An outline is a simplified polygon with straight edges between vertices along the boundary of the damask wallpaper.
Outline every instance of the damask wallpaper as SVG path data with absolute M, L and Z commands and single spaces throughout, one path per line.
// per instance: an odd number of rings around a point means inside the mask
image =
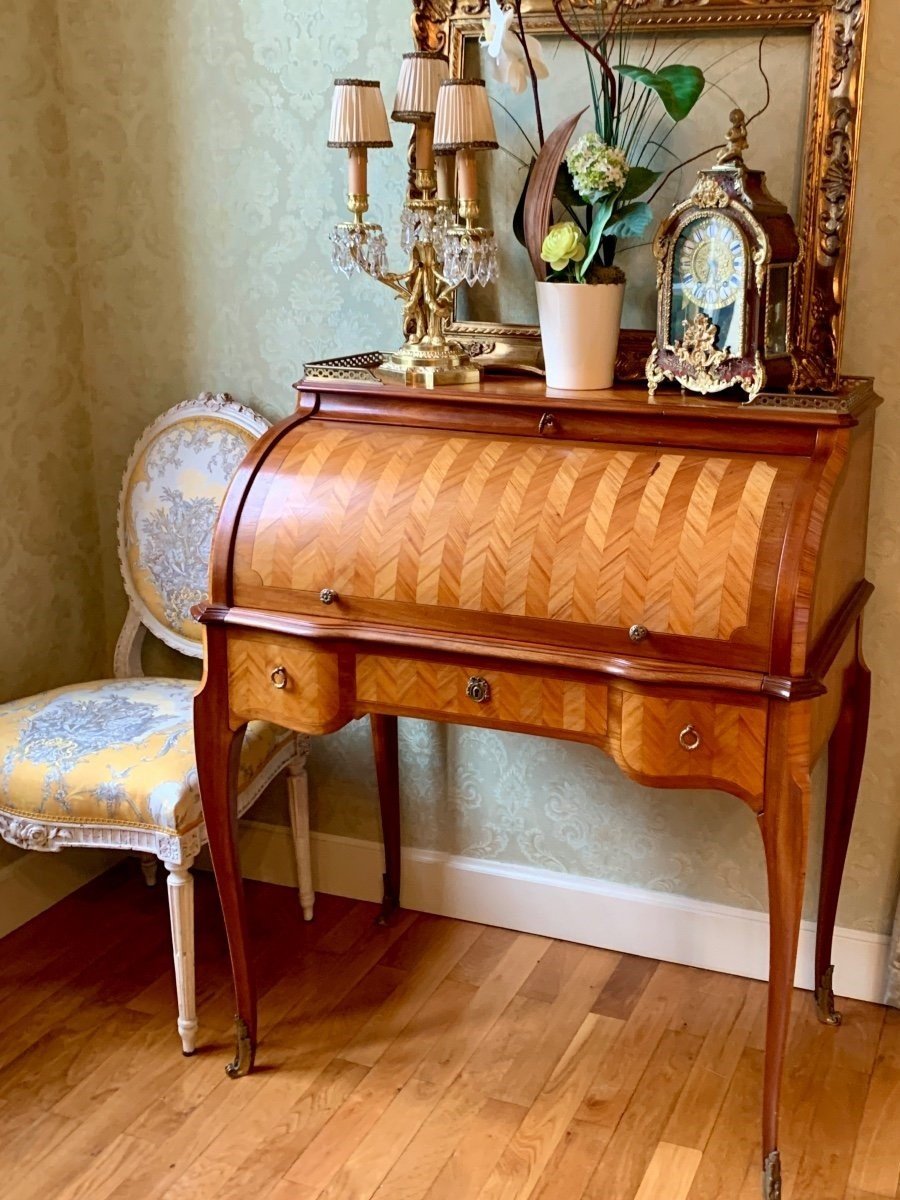
M 380 77 L 390 88 L 399 55 L 408 45 L 409 0 L 298 0 L 163 0 L 151 5 L 110 5 L 107 0 L 58 0 L 67 104 L 71 178 L 103 568 L 108 651 L 124 611 L 114 545 L 115 496 L 122 467 L 141 428 L 167 405 L 205 388 L 230 391 L 274 419 L 288 412 L 303 359 L 386 344 L 396 338 L 396 309 L 385 290 L 337 278 L 328 266 L 328 230 L 344 203 L 342 156 L 324 149 L 331 79 L 338 74 Z M 762 854 L 752 816 L 740 802 L 715 794 L 649 792 L 623 780 L 614 766 L 589 747 L 407 721 L 403 731 L 405 838 L 411 844 L 586 875 L 757 909 L 766 907 Z M 886 4 L 874 4 L 848 367 L 876 374 L 889 403 L 882 410 L 872 536 L 872 574 L 879 588 L 866 638 L 877 676 L 872 745 L 840 914 L 841 924 L 882 932 L 890 927 L 900 869 L 900 748 L 891 726 L 900 705 L 898 599 L 900 522 L 889 490 L 900 453 L 900 389 L 891 322 L 892 281 L 900 277 L 900 239 L 894 199 L 900 189 L 900 156 L 883 151 L 895 109 L 893 67 L 900 52 L 900 12 Z M 314 744 L 315 824 L 324 831 L 376 838 L 378 823 L 367 727 L 358 724 Z M 394 150 L 372 154 L 374 213 L 395 230 L 404 149 L 402 136 Z M 277 795 L 259 815 L 284 820 Z M 817 823 L 821 820 L 821 773 L 817 781 Z
M 0 360 L 3 366 L 3 435 L 0 439 L 0 598 L 0 703 L 15 696 L 84 677 L 96 671 L 102 657 L 103 619 L 96 582 L 98 553 L 90 423 L 82 369 L 82 346 L 75 239 L 68 199 L 68 148 L 61 82 L 55 0 L 36 0 L 26 5 L 0 0 L 0 255 L 0 273 L 4 295 L 0 325 Z

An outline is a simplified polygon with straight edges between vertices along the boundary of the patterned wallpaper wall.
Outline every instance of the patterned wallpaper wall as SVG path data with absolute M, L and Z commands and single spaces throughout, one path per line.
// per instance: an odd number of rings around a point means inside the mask
M 96 583 L 97 538 L 90 425 L 81 366 L 81 328 L 77 286 L 75 237 L 68 205 L 68 153 L 59 68 L 55 0 L 35 0 L 27 5 L 1 1 L 0 11 L 0 261 L 4 301 L 0 323 L 0 362 L 3 366 L 3 433 L 0 439 L 0 581 L 0 700 L 81 677 L 97 669 L 102 651 L 103 620 Z
M 34 0 L 28 6 L 5 0 L 0 5 L 0 285 L 5 296 L 0 323 L 0 361 L 3 365 L 3 432 L 0 442 L 0 702 L 20 694 L 71 681 L 95 672 L 101 659 L 104 630 L 96 574 L 97 546 L 90 427 L 81 368 L 81 326 L 76 281 L 75 237 L 67 201 L 68 154 L 59 65 L 55 0 Z M 18 856 L 18 852 L 0 841 L 0 868 Z
M 231 391 L 272 418 L 290 411 L 292 383 L 304 358 L 384 344 L 396 338 L 395 307 L 384 290 L 335 278 L 328 264 L 327 232 L 343 204 L 343 162 L 324 148 L 330 81 L 337 73 L 393 79 L 399 53 L 407 47 L 409 0 L 191 0 L 164 4 L 112 5 L 106 0 L 59 0 L 75 217 L 110 647 L 124 609 L 114 553 L 114 501 L 122 464 L 142 426 L 169 404 L 205 388 Z M 623 780 L 614 766 L 589 747 L 407 722 L 403 740 L 406 840 L 412 844 L 572 872 L 753 908 L 766 907 L 762 856 L 752 816 L 741 803 L 720 795 L 649 792 Z M 892 281 L 900 277 L 900 240 L 894 200 L 900 187 L 900 158 L 883 150 L 894 107 L 892 68 L 900 51 L 900 11 L 875 5 L 849 366 L 877 373 L 889 401 L 882 414 L 871 567 L 880 589 L 867 639 L 873 660 L 890 665 L 900 650 L 897 620 L 900 524 L 889 490 L 900 448 L 900 389 L 890 322 Z M 892 717 L 900 706 L 899 678 L 883 669 L 877 685 L 872 747 L 840 916 L 842 923 L 879 932 L 888 929 L 900 865 L 900 808 L 895 800 L 900 767 Z M 312 765 L 318 829 L 376 838 L 378 826 L 367 728 L 359 724 L 316 743 Z M 372 184 L 377 212 L 393 230 L 401 180 L 402 146 L 373 156 Z M 269 819 L 282 819 L 281 800 L 267 800 Z

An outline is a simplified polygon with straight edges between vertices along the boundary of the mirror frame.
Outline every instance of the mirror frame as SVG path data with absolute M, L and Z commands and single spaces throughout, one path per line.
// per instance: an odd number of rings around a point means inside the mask
M 628 0 L 632 26 L 651 32 L 676 32 L 681 29 L 740 30 L 808 30 L 811 38 L 809 100 L 805 134 L 806 180 L 796 227 L 804 250 L 798 277 L 795 337 L 799 391 L 837 391 L 840 386 L 840 368 L 849 267 L 849 255 L 859 147 L 861 101 L 869 0 Z M 448 53 L 452 75 L 461 73 L 465 38 L 478 36 L 489 9 L 488 0 L 413 0 L 412 29 L 418 48 Z M 457 337 L 482 343 L 492 362 L 537 367 L 541 342 L 538 327 L 497 323 L 454 322 L 450 328 Z M 622 330 L 616 376 L 623 381 L 642 379 L 655 331 Z M 562 32 L 550 0 L 523 0 L 526 31 L 537 35 Z M 593 0 L 574 0 L 579 7 L 593 7 Z

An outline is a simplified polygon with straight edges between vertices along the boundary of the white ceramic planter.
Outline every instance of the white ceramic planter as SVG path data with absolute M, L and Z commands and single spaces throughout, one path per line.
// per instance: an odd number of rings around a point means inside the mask
M 624 295 L 625 284 L 587 284 L 536 282 L 537 298 L 547 386 L 554 389 L 585 390 L 607 389 L 613 385 Z

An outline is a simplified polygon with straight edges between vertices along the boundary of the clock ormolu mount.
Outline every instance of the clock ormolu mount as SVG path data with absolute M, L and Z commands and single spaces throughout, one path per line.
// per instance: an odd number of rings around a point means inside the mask
M 768 193 L 765 173 L 747 167 L 742 156 L 748 145 L 744 113 L 734 110 L 726 146 L 714 167 L 701 171 L 690 197 L 678 205 L 662 225 L 653 244 L 658 274 L 657 336 L 646 369 L 651 396 L 662 381 L 676 382 L 688 390 L 706 394 L 741 388 L 751 400 L 763 389 L 789 388 L 795 381 L 793 323 L 797 265 L 800 258 L 800 245 L 794 222 L 786 206 Z

